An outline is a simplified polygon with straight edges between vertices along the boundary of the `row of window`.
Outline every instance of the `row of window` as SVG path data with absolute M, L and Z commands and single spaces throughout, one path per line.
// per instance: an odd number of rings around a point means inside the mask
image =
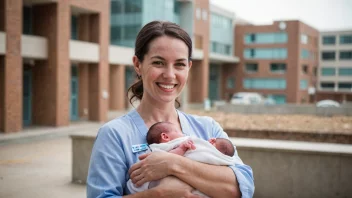
M 227 55 L 231 55 L 231 45 L 225 44 L 220 43 L 212 41 L 210 47 L 210 51 L 216 53 Z
M 247 89 L 268 89 L 281 90 L 286 89 L 286 79 L 280 79 L 274 78 L 276 79 L 264 78 L 248 78 L 244 79 L 244 88 Z
M 142 0 L 127 0 L 129 1 L 123 0 L 111 0 L 111 12 L 112 14 L 117 13 L 138 13 L 142 12 Z
M 323 45 L 335 45 L 336 43 L 336 36 L 330 35 L 328 36 L 324 36 L 322 37 L 322 41 Z M 352 44 L 352 34 L 348 35 L 340 35 L 339 38 L 339 44 Z
M 207 10 L 199 8 L 196 8 L 196 16 L 197 20 L 203 19 L 202 20 L 206 21 L 208 17 L 208 14 Z
M 339 68 L 327 67 L 323 67 L 325 68 L 321 68 L 321 75 L 324 76 L 335 76 L 337 73 L 336 71 L 338 71 L 338 74 L 340 76 L 352 76 L 352 68 Z
M 286 64 L 284 63 L 271 63 L 270 66 L 270 71 L 274 73 L 285 73 L 286 71 Z M 257 72 L 258 70 L 258 64 L 256 63 L 246 63 L 245 66 L 246 72 L 251 73 Z
M 335 60 L 336 58 L 336 53 L 338 52 L 332 51 L 323 51 L 321 54 L 322 61 L 323 60 Z M 343 50 L 339 51 L 339 59 L 342 60 L 351 60 L 352 58 L 352 53 L 351 49 L 350 51 L 341 51 Z
M 210 21 L 211 27 L 215 28 L 226 29 L 232 29 L 232 21 L 231 19 L 224 16 L 219 15 L 214 13 L 211 13 L 211 16 Z
M 249 59 L 286 59 L 287 57 L 287 49 L 285 48 L 259 48 L 253 49 L 255 48 L 244 49 L 244 58 Z
M 321 89 L 332 89 L 339 88 L 337 89 L 347 90 L 345 89 L 351 90 L 352 88 L 352 82 L 340 82 L 336 84 L 333 82 L 321 82 L 320 85 Z
M 287 33 L 281 32 L 277 32 L 279 33 L 256 33 L 246 34 L 244 38 L 244 42 L 247 44 L 261 44 L 280 43 L 286 43 L 288 39 Z

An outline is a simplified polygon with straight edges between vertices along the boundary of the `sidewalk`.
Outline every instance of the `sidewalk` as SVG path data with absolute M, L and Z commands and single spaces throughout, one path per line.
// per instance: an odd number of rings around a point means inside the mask
M 36 140 L 41 140 L 57 138 L 72 135 L 74 134 L 91 133 L 97 132 L 98 130 L 105 122 L 100 122 L 102 123 L 97 122 L 83 121 L 74 121 L 76 122 L 71 122 L 69 126 L 60 127 L 40 126 L 32 126 L 25 129 L 19 132 L 11 133 L 7 134 L 3 133 L 0 133 L 0 146 L 15 143 L 22 143 L 31 141 Z M 111 120 L 124 114 L 124 111 L 113 111 L 108 113 L 108 120 Z

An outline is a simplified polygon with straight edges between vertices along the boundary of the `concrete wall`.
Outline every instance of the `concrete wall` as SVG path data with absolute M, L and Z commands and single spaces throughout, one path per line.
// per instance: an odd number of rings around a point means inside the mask
M 307 115 L 328 116 L 339 115 L 348 116 L 352 116 L 352 107 L 338 107 L 340 108 L 332 107 L 317 107 L 313 105 L 289 105 L 291 104 L 283 105 L 274 105 L 270 106 L 260 105 L 237 105 L 227 104 L 225 105 L 217 106 L 216 109 L 223 112 L 230 113 L 254 114 L 302 114 Z
M 244 139 L 232 139 L 237 147 L 241 159 L 253 169 L 255 181 L 255 198 L 262 198 L 266 197 L 275 198 L 299 198 L 343 197 L 352 197 L 351 179 L 352 175 L 352 145 L 345 146 L 337 144 L 315 143 L 308 143 L 288 141 L 252 140 Z
M 268 140 L 255 140 L 240 138 L 232 138 L 232 140 L 237 147 L 238 152 L 244 163 L 252 167 L 254 173 L 255 183 L 255 198 L 262 198 L 266 197 L 275 198 L 288 198 L 343 197 L 352 197 L 352 191 L 350 178 L 352 178 L 352 146 L 348 145 L 319 143 L 312 143 L 288 141 Z M 87 176 L 90 156 L 95 138 L 95 134 L 89 135 L 77 135 L 71 136 L 73 153 L 72 182 L 85 183 Z

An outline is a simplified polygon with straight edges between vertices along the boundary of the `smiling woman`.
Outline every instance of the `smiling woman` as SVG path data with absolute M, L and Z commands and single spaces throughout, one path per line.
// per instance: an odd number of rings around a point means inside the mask
M 164 152 L 147 152 L 146 135 L 150 126 L 156 123 L 165 121 L 171 123 L 186 136 L 195 136 L 207 140 L 213 138 L 229 138 L 217 122 L 210 118 L 190 115 L 176 109 L 175 104 L 181 105 L 176 100 L 187 82 L 189 71 L 192 65 L 192 42 L 188 34 L 176 24 L 168 22 L 154 21 L 145 25 L 138 34 L 136 41 L 135 54 L 133 58 L 134 68 L 138 76 L 139 80 L 128 89 L 133 93 L 130 99 L 131 104 L 133 99 L 140 100 L 140 106 L 123 116 L 106 123 L 99 131 L 92 152 L 87 182 L 87 194 L 88 198 L 99 197 L 156 197 L 178 198 L 183 197 L 201 197 L 191 192 L 195 189 L 211 197 L 252 197 L 254 192 L 253 174 L 251 168 L 242 163 L 236 151 L 233 157 L 238 163 L 228 166 L 216 166 L 193 161 L 185 157 Z M 160 180 L 160 184 L 155 187 L 146 186 L 146 190 L 132 195 L 125 182 L 130 179 L 138 187 L 150 182 Z

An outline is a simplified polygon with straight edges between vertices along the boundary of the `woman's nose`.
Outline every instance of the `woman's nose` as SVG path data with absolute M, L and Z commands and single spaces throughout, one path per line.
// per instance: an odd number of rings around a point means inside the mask
M 173 66 L 169 66 L 166 68 L 165 69 L 163 73 L 163 77 L 166 78 L 175 78 L 175 72 Z

